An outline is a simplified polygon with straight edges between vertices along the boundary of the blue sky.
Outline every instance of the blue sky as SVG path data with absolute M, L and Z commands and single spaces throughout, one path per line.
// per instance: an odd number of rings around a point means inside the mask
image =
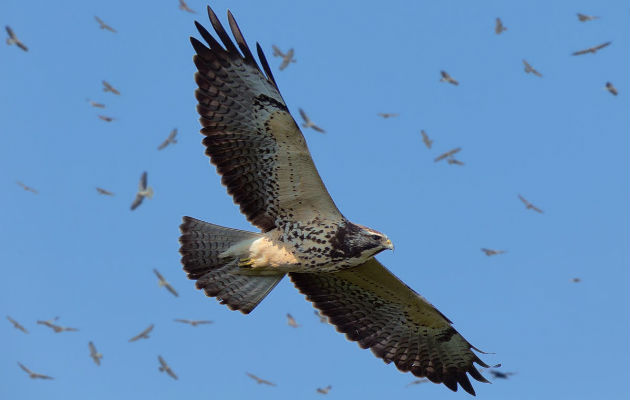
M 481 358 L 518 374 L 505 381 L 474 385 L 479 399 L 628 398 L 628 11 L 626 2 L 504 2 L 376 2 L 214 1 L 211 5 L 225 24 L 226 8 L 233 12 L 251 47 L 259 40 L 268 56 L 283 95 L 295 117 L 300 106 L 328 133 L 304 132 L 317 167 L 335 202 L 349 219 L 388 234 L 397 249 L 378 256 L 385 265 L 447 315 L 471 344 L 492 353 Z M 253 230 L 228 195 L 204 153 L 195 106 L 191 37 L 195 18 L 209 27 L 203 1 L 189 0 L 197 16 L 177 10 L 177 1 L 67 1 L 63 3 L 5 0 L 0 3 L 0 24 L 9 25 L 29 48 L 28 54 L 13 46 L 0 45 L 0 184 L 3 193 L 0 214 L 1 264 L 0 397 L 13 399 L 208 398 L 319 398 L 314 389 L 332 384 L 331 398 L 413 396 L 436 399 L 468 398 L 434 383 L 405 388 L 414 377 L 386 364 L 316 319 L 312 307 L 287 279 L 248 317 L 231 311 L 197 291 L 181 269 L 178 240 L 181 217 L 187 215 L 226 226 Z M 147 171 L 156 195 L 132 213 L 129 209 L 142 171 Z M 296 62 L 280 73 L 270 45 L 295 49 Z M 432 162 L 439 153 L 460 146 L 464 167 Z M 34 321 L 57 316 L 60 324 L 81 329 L 56 335 Z M 157 268 L 181 294 L 176 298 L 158 286 L 151 269 Z M 30 381 L 15 362 L 57 378 L 53 381 Z M 180 378 L 177 382 L 158 372 L 157 355 L 163 355 Z M 569 53 L 607 41 L 613 44 L 594 55 L 574 57 Z M 174 127 L 179 129 L 179 143 L 160 152 L 155 149 Z M 195 328 L 174 323 L 173 318 L 212 319 L 214 324 Z M 156 326 L 149 341 L 126 342 L 152 322 Z M 99 368 L 88 357 L 88 340 L 105 355 Z M 248 371 L 279 384 L 276 388 L 257 385 L 244 375 Z M 544 215 L 524 209 L 519 193 L 544 210 Z M 3 318 L 13 316 L 31 332 L 23 335 Z M 442 68 L 461 83 L 456 87 L 439 81 Z M 95 14 L 118 30 L 115 34 L 98 29 Z M 101 91 L 104 78 L 121 91 L 120 97 Z M 523 73 L 522 59 L 528 60 L 544 77 Z M 494 32 L 494 18 L 501 17 L 508 30 L 498 37 Z M 480 247 L 508 250 L 506 254 L 486 258 Z M 421 144 L 421 128 L 435 141 L 431 151 Z M 576 12 L 601 16 L 600 20 L 580 23 Z M 303 326 L 294 330 L 285 324 L 287 311 Z M 602 88 L 608 80 L 620 90 L 616 98 Z M 97 195 L 96 185 L 115 192 L 112 198 Z M 37 195 L 21 190 L 17 180 L 38 189 Z M 107 104 L 104 110 L 91 108 L 86 98 Z M 380 119 L 377 112 L 399 112 L 398 118 Z M 115 117 L 111 124 L 97 119 L 98 113 Z

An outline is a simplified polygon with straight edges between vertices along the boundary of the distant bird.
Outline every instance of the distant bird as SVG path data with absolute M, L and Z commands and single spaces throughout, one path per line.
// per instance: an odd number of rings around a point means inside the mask
M 102 29 L 107 30 L 111 32 L 116 33 L 117 31 L 107 24 L 97 16 L 94 16 L 95 20 L 99 23 L 100 29 Z
M 328 317 L 327 317 L 324 315 L 318 310 L 314 310 L 314 314 L 319 318 L 320 322 L 320 323 L 324 323 L 324 324 L 328 323 Z
M 178 132 L 177 128 L 174 128 L 170 133 L 168 137 L 159 145 L 157 149 L 160 150 L 164 149 L 166 147 L 170 144 L 176 144 L 177 142 L 176 137 Z
M 464 164 L 463 162 L 451 156 L 450 155 L 447 159 L 447 163 L 450 165 L 454 165 L 463 166 Z
M 182 323 L 189 324 L 194 327 L 195 327 L 202 324 L 211 324 L 214 322 L 210 320 L 198 320 L 178 319 L 174 319 L 174 321 Z
M 502 250 L 497 250 L 485 248 L 481 248 L 481 251 L 485 253 L 486 256 L 490 256 L 502 254 L 506 253 L 506 251 Z
M 51 380 L 55 378 L 49 376 L 33 372 L 25 366 L 19 362 L 18 363 L 18 364 L 22 370 L 23 370 L 30 375 L 28 376 L 32 379 L 44 379 Z
M 56 321 L 58 318 L 57 316 L 55 319 L 43 321 L 39 320 L 38 319 L 37 323 L 48 327 L 52 329 L 55 333 L 67 332 L 71 332 L 71 331 L 75 332 L 79 330 L 76 328 L 68 327 L 64 327 L 53 323 L 52 321 Z
M 543 211 L 537 207 L 535 206 L 527 200 L 521 195 L 519 193 L 518 197 L 523 203 L 525 205 L 526 209 L 530 209 L 539 213 L 543 213 Z
M 172 294 L 177 297 L 178 297 L 178 293 L 177 292 L 172 286 L 160 273 L 157 269 L 153 269 L 154 274 L 157 276 L 158 280 L 158 284 L 160 287 L 164 287 Z
M 38 194 L 38 191 L 35 189 L 29 186 L 28 186 L 20 181 L 16 181 L 16 184 L 26 191 L 30 192 L 34 194 Z
M 406 387 L 410 387 L 409 386 L 421 384 L 429 382 L 430 381 L 426 378 L 419 378 L 421 379 L 417 379 L 407 384 Z
M 165 372 L 174 379 L 177 380 L 178 378 L 171 368 L 166 362 L 160 355 L 158 355 L 158 359 L 160 364 L 160 367 L 158 368 L 160 372 Z
M 21 331 L 26 334 L 30 333 L 19 323 L 15 320 L 13 319 L 9 316 L 5 317 L 12 323 L 15 328 Z
M 104 92 L 110 92 L 116 95 L 120 95 L 120 92 L 110 84 L 107 81 L 103 80 L 102 83 Z
M 612 94 L 615 96 L 619 95 L 617 90 L 613 85 L 611 82 L 606 82 L 605 88 Z
M 112 122 L 114 119 L 115 118 L 103 115 L 98 115 L 98 118 L 106 122 Z
M 326 387 L 324 388 L 317 388 L 316 391 L 317 393 L 325 395 L 329 393 L 329 392 L 332 388 L 331 384 Z
M 260 378 L 257 376 L 251 373 L 247 372 L 246 374 L 252 379 L 256 381 L 259 384 L 263 384 L 271 386 L 276 386 L 276 384 L 264 379 Z
M 187 3 L 183 0 L 179 0 L 179 9 L 190 13 L 195 13 L 197 12 L 193 10 L 188 7 Z
M 154 324 L 151 324 L 140 333 L 137 335 L 128 340 L 130 341 L 128 342 L 133 342 L 138 340 L 141 339 L 148 339 L 149 337 L 149 333 L 153 330 L 154 326 Z
M 496 20 L 495 29 L 495 33 L 498 35 L 507 30 L 507 29 L 502 23 L 501 19 L 497 17 Z
M 300 326 L 292 316 L 292 315 L 288 313 L 286 314 L 287 320 L 287 324 L 292 327 L 295 328 L 299 327 Z
M 152 188 L 147 186 L 147 172 L 143 172 L 143 173 L 139 182 L 138 191 L 134 200 L 131 206 L 131 210 L 135 210 L 143 201 L 145 197 L 152 198 L 154 193 Z
M 440 155 L 434 159 L 434 162 L 438 162 L 448 157 L 450 157 L 462 150 L 460 149 L 462 148 L 458 147 L 444 153 Z
M 391 118 L 399 116 L 399 114 L 397 113 L 378 113 L 377 115 L 385 119 Z
M 7 45 L 12 45 L 14 44 L 24 51 L 27 52 L 28 50 L 27 46 L 24 45 L 22 41 L 18 38 L 17 37 L 14 32 L 9 26 L 5 26 L 5 28 L 9 36 L 6 41 Z
M 425 145 L 428 149 L 431 149 L 433 141 L 433 140 L 430 139 L 425 131 L 426 130 L 421 130 L 422 140 Z
M 458 85 L 459 84 L 458 81 L 451 77 L 446 71 L 442 70 L 443 71 L 440 71 L 442 77 L 440 80 L 440 82 L 446 82 L 450 83 L 454 85 Z
M 573 279 L 572 277 L 571 282 L 575 283 L 579 283 L 581 282 L 581 278 L 577 277 L 574 278 Z
M 110 196 L 114 196 L 114 193 L 102 188 L 98 187 L 96 187 L 97 192 L 102 195 Z
M 592 16 L 579 13 L 577 13 L 577 16 L 580 22 L 585 22 L 595 20 L 601 18 L 597 16 Z
M 503 372 L 491 369 L 490 371 L 489 369 L 490 374 L 492 375 L 494 379 L 508 379 L 510 375 L 511 376 L 512 376 L 516 374 L 515 372 Z
M 522 60 L 524 67 L 524 71 L 527 73 L 531 73 L 539 77 L 542 77 L 542 74 L 534 68 L 524 59 Z
M 99 360 L 104 357 L 103 356 L 102 354 L 98 352 L 94 344 L 90 340 L 89 345 L 90 353 L 90 357 L 93 359 L 97 366 L 100 366 L 101 361 Z
M 576 56 L 585 54 L 590 53 L 594 54 L 601 49 L 608 46 L 613 42 L 609 41 L 599 45 L 572 53 L 573 56 Z
M 325 133 L 325 130 L 324 130 L 315 124 L 301 108 L 300 107 L 299 112 L 304 122 L 303 122 L 302 126 L 306 128 L 311 128 L 318 132 L 323 133 Z
M 90 99 L 87 99 L 91 106 L 97 108 L 105 108 L 105 105 L 101 103 L 96 102 Z
M 297 60 L 293 59 L 294 53 L 294 49 L 292 48 L 289 49 L 285 55 L 277 46 L 273 45 L 272 44 L 273 52 L 273 56 L 281 57 L 282 58 L 282 62 L 280 66 L 279 67 L 280 70 L 284 70 L 290 63 L 295 63 L 296 61 Z

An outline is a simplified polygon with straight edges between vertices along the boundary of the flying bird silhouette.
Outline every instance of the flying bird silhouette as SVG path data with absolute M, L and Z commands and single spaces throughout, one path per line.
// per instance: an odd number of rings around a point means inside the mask
M 12 45 L 14 44 L 24 51 L 27 52 L 28 50 L 27 46 L 18 38 L 12 29 L 7 25 L 5 28 L 8 35 L 9 36 L 6 41 L 7 45 Z
M 147 172 L 145 171 L 141 176 L 141 178 L 139 182 L 138 189 L 136 196 L 133 202 L 130 207 L 133 212 L 143 201 L 145 197 L 151 199 L 154 193 L 153 188 L 148 186 Z
M 333 388 L 331 387 L 333 386 L 329 385 L 323 388 L 318 388 L 317 387 L 316 392 L 320 394 L 327 395 L 330 391 Z
M 116 95 L 120 95 L 120 93 L 117 89 L 107 82 L 108 81 L 103 80 L 102 83 L 104 92 L 110 92 Z
M 97 192 L 102 195 L 110 196 L 114 196 L 114 193 L 102 188 L 98 187 L 96 187 Z
M 98 115 L 98 118 L 106 122 L 112 122 L 114 119 L 115 118 L 103 115 Z
M 399 369 L 444 385 L 454 391 L 460 386 L 469 393 L 475 393 L 467 374 L 479 381 L 487 382 L 474 365 L 488 366 L 473 352 L 474 347 L 453 328 L 450 321 L 432 305 L 397 278 L 373 256 L 394 246 L 387 236 L 377 231 L 351 222 L 338 210 L 319 176 L 299 127 L 288 110 L 260 45 L 256 48 L 262 69 L 258 65 L 232 15 L 228 11 L 228 20 L 236 44 L 232 41 L 213 11 L 207 8 L 211 23 L 223 46 L 200 23 L 195 24 L 209 47 L 191 37 L 196 54 L 193 59 L 198 71 L 194 76 L 198 86 L 196 93 L 206 152 L 222 177 L 223 183 L 250 222 L 260 228 L 261 232 L 250 232 L 222 227 L 188 217 L 183 218 L 180 241 L 183 266 L 189 278 L 197 281 L 196 286 L 231 308 L 247 314 L 288 274 L 295 285 L 348 339 L 357 341 L 362 348 L 369 348 L 387 363 L 394 362 Z
M 118 32 L 113 28 L 107 24 L 101 19 L 97 16 L 94 16 L 95 20 L 98 22 L 100 29 L 107 30 L 113 33 L 114 33 Z
M 9 316 L 8 316 L 6 317 L 11 324 L 13 324 L 14 328 L 19 330 L 26 334 L 30 333 L 18 322 Z
M 506 251 L 502 250 L 497 250 L 485 248 L 481 248 L 481 251 L 485 253 L 486 256 L 490 256 L 502 254 L 506 253 Z
M 314 313 L 318 318 L 320 322 L 321 323 L 326 324 L 330 321 L 328 321 L 328 317 L 320 313 L 322 312 L 318 310 L 314 310 Z
M 571 282 L 576 283 L 577 283 L 581 282 L 581 278 L 577 277 L 574 278 L 573 279 L 572 277 Z
M 452 156 L 449 156 L 447 159 L 447 163 L 450 165 L 454 165 L 463 166 L 464 164 L 463 162 L 457 159 Z
M 165 148 L 170 144 L 176 144 L 177 142 L 176 137 L 178 132 L 177 128 L 174 128 L 170 133 L 168 137 L 159 145 L 157 149 L 161 150 Z
M 419 378 L 421 379 L 417 379 L 407 384 L 406 387 L 409 387 L 413 385 L 416 385 L 425 383 L 430 382 L 428 379 L 424 378 Z
M 195 13 L 196 15 L 196 11 L 190 9 L 186 2 L 183 0 L 179 0 L 179 9 L 190 13 Z
M 95 108 L 105 108 L 105 105 L 101 103 L 96 102 L 90 99 L 87 99 L 91 106 Z
M 455 154 L 462 150 L 460 149 L 462 148 L 458 147 L 443 153 L 434 159 L 434 162 L 438 162 L 446 158 L 451 157 Z
M 514 375 L 517 373 L 515 372 L 503 372 L 492 369 L 489 370 L 489 371 L 491 375 L 492 375 L 494 379 L 509 379 L 509 377 Z
M 324 130 L 315 124 L 301 108 L 300 107 L 299 112 L 304 122 L 303 122 L 302 126 L 306 128 L 311 128 L 318 132 L 323 133 L 325 133 L 325 130 Z
M 391 118 L 399 116 L 399 114 L 397 113 L 378 113 L 377 115 L 385 119 Z
M 128 340 L 130 341 L 128 342 L 132 342 L 136 341 L 140 339 L 149 339 L 149 333 L 153 330 L 154 326 L 154 324 L 150 324 L 150 325 L 137 335 Z
M 530 73 L 531 73 L 539 77 L 542 77 L 542 74 L 534 68 L 524 59 L 522 60 L 524 67 L 524 71 L 529 74 Z
M 97 366 L 100 366 L 101 361 L 100 361 L 103 357 L 103 355 L 97 351 L 96 347 L 95 346 L 91 340 L 88 344 L 90 352 L 90 356 L 93 360 Z
M 571 54 L 574 56 L 576 56 L 590 53 L 594 54 L 601 49 L 608 46 L 613 42 L 609 41 L 596 46 L 595 46 L 582 50 L 577 51 Z
M 426 130 L 421 130 L 422 140 L 425 145 L 428 148 L 426 149 L 431 149 L 433 142 L 433 140 L 431 140 L 425 131 Z
M 160 273 L 157 269 L 153 269 L 154 274 L 157 276 L 158 280 L 158 284 L 160 287 L 164 287 L 172 294 L 177 297 L 178 297 L 178 293 L 177 292 L 172 286 Z
M 287 319 L 287 323 L 290 327 L 297 328 L 300 326 L 292 316 L 291 314 L 287 313 L 286 315 Z
M 582 22 L 592 21 L 601 18 L 597 16 L 592 16 L 579 13 L 577 13 L 577 18 Z
M 459 82 L 449 75 L 446 71 L 442 70 L 443 71 L 440 71 L 442 77 L 440 80 L 440 82 L 445 82 L 450 83 L 457 86 L 458 84 L 459 86 Z
M 166 362 L 163 358 L 162 356 L 158 355 L 158 359 L 160 364 L 159 368 L 158 368 L 160 372 L 165 372 L 171 377 L 176 380 L 178 379 L 177 375 L 175 374 L 171 368 Z
M 251 379 L 255 380 L 258 384 L 262 384 L 270 386 L 277 386 L 276 384 L 264 379 L 260 378 L 252 373 L 246 372 L 246 375 L 250 377 Z
M 198 320 L 178 319 L 174 319 L 174 321 L 191 325 L 191 326 L 196 327 L 201 324 L 211 324 L 214 322 L 210 320 Z
M 618 91 L 617 90 L 611 82 L 606 82 L 605 88 L 613 95 L 616 96 L 618 95 Z
M 33 372 L 25 366 L 19 362 L 17 362 L 21 369 L 25 371 L 29 376 L 32 379 L 40 379 L 51 380 L 55 378 L 49 376 Z
M 525 205 L 526 209 L 530 209 L 539 213 L 543 213 L 543 211 L 537 207 L 535 206 L 527 200 L 521 195 L 519 193 L 518 197 L 523 203 Z
M 34 194 L 38 194 L 39 192 L 35 189 L 25 184 L 20 181 L 16 181 L 16 184 L 26 191 L 30 192 Z
M 52 329 L 55 333 L 68 332 L 75 332 L 79 330 L 77 328 L 67 327 L 61 326 L 53 323 L 52 321 L 57 321 L 58 317 L 54 318 L 56 319 L 43 321 L 38 319 L 37 323 L 48 327 Z
M 495 28 L 495 33 L 498 35 L 507 30 L 507 29 L 503 24 L 500 18 L 497 17 L 496 19 Z
M 273 45 L 272 44 L 273 52 L 273 56 L 281 57 L 282 58 L 282 62 L 280 66 L 279 67 L 280 70 L 284 70 L 290 63 L 294 63 L 297 61 L 293 58 L 294 54 L 294 49 L 292 48 L 289 49 L 286 54 L 281 51 L 277 46 Z

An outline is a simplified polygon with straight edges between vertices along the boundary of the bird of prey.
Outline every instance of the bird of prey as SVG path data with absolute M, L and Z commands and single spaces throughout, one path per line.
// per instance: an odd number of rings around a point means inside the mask
M 577 16 L 580 22 L 585 22 L 595 20 L 601 18 L 597 16 L 592 16 L 579 13 L 577 13 Z
M 576 283 L 577 283 L 581 282 L 581 278 L 577 277 L 574 278 L 573 279 L 572 277 L 571 282 Z
M 606 82 L 605 88 L 612 94 L 615 96 L 619 95 L 617 90 L 611 82 Z
M 109 31 L 114 33 L 118 32 L 116 30 L 107 24 L 101 19 L 97 16 L 94 16 L 95 20 L 98 22 L 100 29 L 108 30 Z
M 52 329 L 55 333 L 68 332 L 74 331 L 74 332 L 78 331 L 78 329 L 70 327 L 64 327 L 53 323 L 52 321 L 58 320 L 58 316 L 57 318 L 50 320 L 43 321 L 39 320 L 38 319 L 37 324 L 40 324 L 48 327 Z
M 462 150 L 460 149 L 462 148 L 458 147 L 444 153 L 440 155 L 434 159 L 434 162 L 438 162 L 446 158 L 451 157 L 455 154 Z
M 524 67 L 524 71 L 527 73 L 531 73 L 539 77 L 542 77 L 542 74 L 534 68 L 524 59 L 522 60 Z
M 179 0 L 179 9 L 190 13 L 195 13 L 196 15 L 196 11 L 190 9 L 186 2 L 183 0 Z
M 114 196 L 114 193 L 102 188 L 98 187 L 96 187 L 97 192 L 102 195 L 110 196 Z
M 147 179 L 147 172 L 145 171 L 141 176 L 139 183 L 138 190 L 135 198 L 131 206 L 131 210 L 135 210 L 143 201 L 145 197 L 151 199 L 154 193 L 153 188 L 148 186 Z
M 27 52 L 28 50 L 27 46 L 18 38 L 17 37 L 14 32 L 9 26 L 5 26 L 5 28 L 9 37 L 6 40 L 7 45 L 12 45 L 14 44 L 24 51 Z
M 291 327 L 296 328 L 300 326 L 291 314 L 287 313 L 286 315 L 287 319 L 287 324 Z
M 260 378 L 252 373 L 246 372 L 246 375 L 257 382 L 259 384 L 264 384 L 270 386 L 277 386 L 276 384 L 264 379 Z
M 101 103 L 99 103 L 90 99 L 87 99 L 91 106 L 97 108 L 105 108 L 105 105 Z
M 9 316 L 7 316 L 8 321 L 12 323 L 14 327 L 15 328 L 21 331 L 26 334 L 30 333 L 18 322 Z
M 397 113 L 378 113 L 377 115 L 385 119 L 391 118 L 399 116 L 399 114 Z
M 318 132 L 323 133 L 325 133 L 325 130 L 324 130 L 315 124 L 301 108 L 299 108 L 299 112 L 304 122 L 303 122 L 302 126 L 305 128 L 311 128 Z
M 55 378 L 49 376 L 33 372 L 25 366 L 19 362 L 18 363 L 18 364 L 22 370 L 23 370 L 28 374 L 31 379 L 42 379 L 51 380 Z
M 322 312 L 318 310 L 314 310 L 314 314 L 319 318 L 320 323 L 327 324 L 328 322 L 328 317 L 327 317 L 324 315 L 320 313 Z
M 409 386 L 421 384 L 429 382 L 429 380 L 425 378 L 420 378 L 422 379 L 417 379 L 407 384 L 406 387 L 411 387 Z
M 172 286 L 160 273 L 157 269 L 153 269 L 154 274 L 157 276 L 158 280 L 158 284 L 160 287 L 164 287 L 172 294 L 177 297 L 178 297 L 178 293 L 177 292 Z
M 35 189 L 29 186 L 28 186 L 20 181 L 16 181 L 16 184 L 26 191 L 30 192 L 34 194 L 38 194 L 38 191 Z
M 317 393 L 325 395 L 329 393 L 333 386 L 329 385 L 323 388 L 317 388 L 316 391 Z
M 116 95 L 120 95 L 120 92 L 110 84 L 107 81 L 103 80 L 102 83 L 104 92 L 110 92 Z
M 601 49 L 608 46 L 613 42 L 609 41 L 596 46 L 595 46 L 582 50 L 577 51 L 572 53 L 573 56 L 576 56 L 590 53 L 594 54 Z
M 426 130 L 421 130 L 422 140 L 425 145 L 428 149 L 431 149 L 433 141 L 433 140 L 430 139 L 425 131 Z
M 174 319 L 174 321 L 182 323 L 189 324 L 194 327 L 195 327 L 201 324 L 212 324 L 213 322 L 214 321 L 206 320 L 197 320 L 179 319 Z
M 510 375 L 511 376 L 517 374 L 514 372 L 503 372 L 492 369 L 490 370 L 489 371 L 491 375 L 492 375 L 494 379 L 508 379 Z
M 486 256 L 490 256 L 502 254 L 506 253 L 506 251 L 502 250 L 497 250 L 485 248 L 481 248 L 481 251 L 485 253 Z
M 501 19 L 497 17 L 496 19 L 495 28 L 495 33 L 498 35 L 507 30 L 507 29 L 502 23 Z
M 130 341 L 128 342 L 132 342 L 136 341 L 140 339 L 148 339 L 149 337 L 149 333 L 153 330 L 154 326 L 154 324 L 150 324 L 150 325 L 137 335 L 128 340 Z
M 91 341 L 89 342 L 90 356 L 96 364 L 98 366 L 100 366 L 101 361 L 100 361 L 103 356 L 100 352 L 98 352 L 94 344 Z
M 160 150 L 164 149 L 166 147 L 170 144 L 176 144 L 177 142 L 176 137 L 178 132 L 177 128 L 174 128 L 170 133 L 168 137 L 159 145 L 157 149 Z
M 380 252 L 395 247 L 385 234 L 347 220 L 333 202 L 316 169 L 299 126 L 288 110 L 260 45 L 256 47 L 262 70 L 258 65 L 233 16 L 228 12 L 229 25 L 236 42 L 232 40 L 213 11 L 208 7 L 208 13 L 218 40 L 200 24 L 195 25 L 208 46 L 191 37 L 196 54 L 193 59 L 198 71 L 195 75 L 197 86 L 196 95 L 206 153 L 222 178 L 223 183 L 249 221 L 262 231 L 251 232 L 223 227 L 185 216 L 181 225 L 180 250 L 184 270 L 208 296 L 215 297 L 233 310 L 249 314 L 287 273 L 298 289 L 347 337 L 399 369 L 447 386 L 454 391 L 460 386 L 469 393 L 474 393 L 468 374 L 478 381 L 487 382 L 473 364 L 486 365 L 474 352 L 475 348 L 453 328 L 450 321 L 426 300 L 401 281 L 373 257 Z
M 440 80 L 440 82 L 446 82 L 450 83 L 454 85 L 458 85 L 459 83 L 459 82 L 449 75 L 446 71 L 442 70 L 443 71 L 440 71 L 442 77 Z
M 98 115 L 98 118 L 106 122 L 112 122 L 114 119 L 115 118 L 103 115 Z
M 158 355 L 158 359 L 160 364 L 160 367 L 158 368 L 160 372 L 165 372 L 174 379 L 177 380 L 178 378 L 171 368 L 166 362 L 160 355 Z
M 281 57 L 282 58 L 282 62 L 280 66 L 279 65 L 279 70 L 284 70 L 291 62 L 295 63 L 296 61 L 297 60 L 293 59 L 294 53 L 294 49 L 292 48 L 289 49 L 286 54 L 281 51 L 277 46 L 273 45 L 272 44 L 273 52 L 273 56 Z
M 463 162 L 451 156 L 450 155 L 447 159 L 447 163 L 450 165 L 454 165 L 463 166 L 464 164 Z
M 530 209 L 539 213 L 543 213 L 543 211 L 539 208 L 534 205 L 527 200 L 521 195 L 519 193 L 518 197 L 523 203 L 525 205 L 526 209 Z

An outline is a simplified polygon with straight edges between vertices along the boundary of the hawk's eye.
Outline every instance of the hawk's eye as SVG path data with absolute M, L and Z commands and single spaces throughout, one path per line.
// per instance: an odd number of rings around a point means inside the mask
M 378 240 L 382 237 L 381 236 L 376 234 L 372 234 L 371 237 L 376 240 Z

